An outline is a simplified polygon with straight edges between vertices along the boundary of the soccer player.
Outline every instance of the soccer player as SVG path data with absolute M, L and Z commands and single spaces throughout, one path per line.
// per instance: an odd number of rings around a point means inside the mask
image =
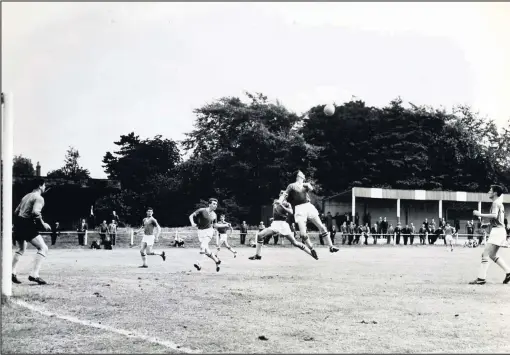
M 143 230 L 144 234 L 141 243 L 140 253 L 142 258 L 143 264 L 139 268 L 148 268 L 147 261 L 147 255 L 157 255 L 162 257 L 163 261 L 167 259 L 164 251 L 157 253 L 152 250 L 154 242 L 158 242 L 159 236 L 161 232 L 161 228 L 156 220 L 153 216 L 153 209 L 149 207 L 147 210 L 147 217 L 143 219 L 143 226 L 136 232 L 137 234 Z M 154 227 L 157 231 L 155 236 L 154 234 Z
M 260 256 L 264 240 L 264 239 L 269 238 L 274 234 L 278 233 L 289 240 L 293 246 L 297 247 L 317 260 L 319 259 L 316 252 L 313 248 L 309 248 L 302 243 L 296 241 L 293 231 L 291 229 L 287 219 L 288 215 L 293 213 L 291 205 L 285 201 L 281 202 L 279 199 L 275 199 L 273 203 L 273 220 L 270 226 L 258 233 L 256 254 L 248 258 L 251 260 L 259 260 L 263 257 Z M 285 191 L 280 191 L 280 197 L 284 196 Z
M 198 237 L 200 244 L 200 254 L 213 260 L 216 264 L 216 271 L 219 273 L 221 261 L 213 254 L 209 248 L 209 244 L 214 234 L 213 225 L 217 218 L 215 211 L 218 204 L 218 200 L 214 198 L 210 198 L 208 208 L 201 208 L 192 213 L 189 217 L 189 221 L 193 227 L 198 227 Z M 199 271 L 202 269 L 201 262 L 199 259 L 193 266 Z
M 40 285 L 48 284 L 39 275 L 40 270 L 42 263 L 48 252 L 48 248 L 39 232 L 42 229 L 49 231 L 51 230 L 50 225 L 44 222 L 41 213 L 44 206 L 44 199 L 41 195 L 46 191 L 45 179 L 39 178 L 35 182 L 35 186 L 34 190 L 23 197 L 20 203 L 15 210 L 14 215 L 14 219 L 15 240 L 19 248 L 14 254 L 12 262 L 12 282 L 19 284 L 21 283 L 18 279 L 16 273 L 16 268 L 21 257 L 24 253 L 27 245 L 26 242 L 30 242 L 37 250 L 32 271 L 28 278 L 29 281 L 35 282 Z
M 296 182 L 289 184 L 285 192 L 280 198 L 280 202 L 287 200 L 295 209 L 294 215 L 302 241 L 313 251 L 313 246 L 307 235 L 307 222 L 310 220 L 319 230 L 320 236 L 325 239 L 329 247 L 331 253 L 337 252 L 340 250 L 333 245 L 329 234 L 326 228 L 320 219 L 319 213 L 313 204 L 310 203 L 308 192 L 314 190 L 310 183 L 305 183 L 305 176 L 303 172 L 297 171 Z
M 448 244 L 450 247 L 452 253 L 453 251 L 453 235 L 455 232 L 455 228 L 452 227 L 449 222 L 446 222 L 446 226 L 444 227 L 445 241 L 448 249 Z
M 220 217 L 220 221 L 215 224 L 214 226 L 216 229 L 218 233 L 217 238 L 217 249 L 216 256 L 217 258 L 223 244 L 225 244 L 226 248 L 234 254 L 234 258 L 236 258 L 237 254 L 237 253 L 228 243 L 228 239 L 227 230 L 230 229 L 231 234 L 233 231 L 231 224 L 225 221 L 225 215 L 221 213 Z
M 478 278 L 475 280 L 468 283 L 482 285 L 486 283 L 486 277 L 489 265 L 489 258 L 499 266 L 502 268 L 506 275 L 503 281 L 504 285 L 510 283 L 510 269 L 503 259 L 497 255 L 499 249 L 506 239 L 506 235 L 504 227 L 504 209 L 502 193 L 503 193 L 503 188 L 498 185 L 492 185 L 489 191 L 489 198 L 493 201 L 489 214 L 483 214 L 477 210 L 473 211 L 473 214 L 478 217 L 485 218 L 490 218 L 490 224 L 492 227 L 489 237 L 482 255 L 482 259 L 479 271 Z

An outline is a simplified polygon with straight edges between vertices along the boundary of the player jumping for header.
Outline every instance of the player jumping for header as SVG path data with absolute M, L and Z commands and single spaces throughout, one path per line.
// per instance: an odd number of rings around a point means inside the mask
M 213 225 L 217 218 L 215 211 L 218 204 L 218 200 L 214 198 L 209 198 L 209 206 L 206 208 L 201 208 L 192 213 L 189 217 L 189 221 L 193 227 L 198 227 L 198 237 L 200 244 L 200 254 L 213 260 L 216 264 L 216 271 L 219 272 L 221 261 L 213 254 L 209 248 L 209 244 L 214 234 Z M 202 268 L 201 263 L 199 259 L 194 266 L 199 272 Z M 196 224 L 194 219 L 196 216 Z
M 486 218 L 490 218 L 490 224 L 492 228 L 489 237 L 482 255 L 482 259 L 478 276 L 478 278 L 468 283 L 482 285 L 486 283 L 486 277 L 489 265 L 489 258 L 499 266 L 502 268 L 506 275 L 503 284 L 508 284 L 510 281 L 510 269 L 503 259 L 497 255 L 499 249 L 504 243 L 506 239 L 506 233 L 504 225 L 504 209 L 502 192 L 503 194 L 503 188 L 498 185 L 492 185 L 489 191 L 489 198 L 493 201 L 490 212 L 489 214 L 483 214 L 477 210 L 473 211 L 473 214 L 478 217 Z
M 294 233 L 291 229 L 287 219 L 293 212 L 290 204 L 286 201 L 280 202 L 280 199 L 275 199 L 273 205 L 273 220 L 270 226 L 258 233 L 256 254 L 248 258 L 251 260 L 259 260 L 263 257 L 260 256 L 263 244 L 265 238 L 270 238 L 273 234 L 278 233 L 289 240 L 293 246 L 297 247 L 313 257 L 317 260 L 318 259 L 317 254 L 314 249 L 310 250 L 308 247 L 301 243 L 295 240 Z M 280 198 L 285 194 L 285 191 L 280 191 Z
M 159 236 L 161 232 L 161 228 L 156 220 L 153 216 L 153 209 L 149 207 L 147 210 L 147 217 L 143 219 L 143 225 L 140 229 L 136 231 L 136 235 L 143 230 L 144 234 L 141 244 L 140 253 L 142 258 L 143 264 L 140 268 L 148 268 L 147 261 L 147 255 L 157 255 L 162 257 L 163 261 L 167 259 L 164 251 L 157 253 L 152 250 L 154 242 L 158 242 Z M 158 229 L 155 236 L 154 234 L 154 228 Z M 147 248 L 149 250 L 146 252 Z
M 233 229 L 230 223 L 226 222 L 225 219 L 225 215 L 221 213 L 220 217 L 220 221 L 215 224 L 214 226 L 217 230 L 218 232 L 218 236 L 217 234 L 216 239 L 217 249 L 216 256 L 217 258 L 223 244 L 225 244 L 226 248 L 234 254 L 234 258 L 236 258 L 237 254 L 237 252 L 229 245 L 228 240 L 227 230 L 230 229 L 231 234 L 233 230 Z
M 308 193 L 313 190 L 313 188 L 310 183 L 305 183 L 305 175 L 300 171 L 297 172 L 296 182 L 289 184 L 284 194 L 279 198 L 280 202 L 286 200 L 293 206 L 295 211 L 294 215 L 302 241 L 314 252 L 313 246 L 307 235 L 307 222 L 310 220 L 319 230 L 320 236 L 325 239 L 328 244 L 331 253 L 337 252 L 340 250 L 333 246 L 329 233 L 324 225 L 320 220 L 319 213 L 315 207 L 310 201 Z

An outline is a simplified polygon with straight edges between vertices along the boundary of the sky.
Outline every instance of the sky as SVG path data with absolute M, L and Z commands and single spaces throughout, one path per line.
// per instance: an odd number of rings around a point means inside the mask
M 101 161 L 106 152 L 116 150 L 115 142 L 123 135 L 133 131 L 144 139 L 160 134 L 165 138 L 180 140 L 193 129 L 194 109 L 225 96 L 242 96 L 244 91 L 261 92 L 299 114 L 316 105 L 333 102 L 339 105 L 355 96 L 371 106 L 384 106 L 399 95 L 405 102 L 449 108 L 459 104 L 468 104 L 501 127 L 510 120 L 510 20 L 510 3 L 162 3 L 8 3 L 2 3 L 2 91 L 13 94 L 14 152 L 41 164 L 43 175 L 62 166 L 67 147 L 72 146 L 80 151 L 80 164 L 89 170 L 93 178 L 106 178 Z

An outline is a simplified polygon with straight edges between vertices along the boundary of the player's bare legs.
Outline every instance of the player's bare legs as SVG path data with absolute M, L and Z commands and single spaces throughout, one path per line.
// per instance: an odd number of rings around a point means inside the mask
M 318 259 L 318 257 L 317 253 L 313 247 L 312 243 L 307 235 L 307 231 L 306 220 L 305 221 L 301 220 L 296 220 L 297 226 L 298 224 L 299 234 L 303 243 L 310 249 L 311 253 L 311 254 L 314 258 Z
M 302 243 L 297 241 L 293 235 L 284 235 L 283 237 L 287 238 L 291 243 L 294 246 L 302 250 L 309 255 L 313 257 L 317 260 L 319 260 L 315 252 L 315 257 L 314 255 L 308 247 Z
M 157 255 L 162 257 L 163 261 L 167 260 L 166 259 L 166 255 L 164 251 L 163 251 L 159 253 L 153 251 L 153 245 L 149 245 L 148 248 L 147 255 Z
M 199 271 L 200 271 L 202 267 L 201 265 L 201 261 L 203 262 L 206 258 L 210 258 L 211 259 L 215 262 L 216 266 L 217 273 L 220 269 L 219 265 L 221 264 L 221 261 L 215 256 L 211 250 L 210 250 L 208 245 L 210 240 L 205 239 L 201 243 L 200 249 L 200 253 L 202 256 L 202 260 L 197 260 L 197 261 L 194 265 L 195 268 Z
M 30 282 L 31 281 L 36 282 L 41 285 L 47 282 L 39 277 L 39 273 L 43 262 L 46 257 L 48 252 L 48 248 L 41 235 L 38 235 L 33 239 L 29 242 L 37 249 L 37 253 L 36 253 L 32 271 L 28 278 Z
M 260 260 L 261 258 L 261 252 L 264 240 L 264 239 L 269 238 L 273 235 L 274 231 L 270 228 L 265 228 L 265 229 L 257 233 L 257 237 L 256 252 L 254 256 L 249 257 L 250 260 Z
M 148 267 L 147 262 L 147 253 L 146 255 L 147 244 L 146 242 L 142 242 L 141 245 L 140 252 L 142 259 L 143 263 L 141 267 L 140 265 L 140 268 L 146 268 Z
M 226 248 L 234 254 L 234 258 L 236 258 L 237 254 L 237 252 L 229 245 L 227 240 L 223 241 L 223 244 L 224 242 Z
M 330 235 L 326 228 L 320 219 L 321 218 L 317 215 L 310 218 L 310 220 L 319 230 L 320 235 L 325 239 L 329 247 L 331 253 L 340 251 L 339 250 L 338 248 L 334 246 L 331 240 Z
M 486 283 L 485 279 L 488 271 L 490 259 L 503 269 L 506 275 L 506 276 L 503 282 L 504 284 L 508 284 L 510 281 L 510 269 L 503 259 L 498 256 L 497 255 L 500 246 L 491 243 L 487 243 L 484 250 L 482 254 L 482 258 L 477 280 L 472 281 L 468 284 L 477 284 L 482 285 Z

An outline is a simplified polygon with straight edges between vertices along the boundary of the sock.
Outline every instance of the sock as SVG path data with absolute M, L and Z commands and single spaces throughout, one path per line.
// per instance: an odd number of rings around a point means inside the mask
M 485 280 L 489 266 L 489 260 L 482 259 L 482 260 L 479 271 L 478 276 L 479 279 Z
M 146 264 L 147 258 L 147 256 L 146 255 L 142 255 L 143 266 L 144 265 L 148 265 Z
M 329 247 L 333 247 L 332 240 L 331 242 L 330 234 L 327 232 L 325 232 L 320 235 L 320 236 L 324 238 Z
M 32 276 L 36 278 L 39 277 L 39 273 L 42 263 L 45 258 L 45 256 L 39 252 L 37 252 L 35 257 L 33 270 L 32 275 Z
M 260 256 L 263 243 L 257 243 L 256 250 L 256 255 Z
M 209 255 L 205 254 L 205 257 L 209 257 L 211 259 L 216 263 L 218 262 L 219 258 L 216 257 L 218 256 L 216 256 L 211 252 Z
M 19 253 L 17 252 L 13 254 L 12 269 L 12 274 L 15 274 L 16 276 L 16 271 L 17 265 L 22 255 L 22 254 Z
M 501 267 L 506 274 L 508 274 L 510 273 L 510 269 L 503 259 L 499 257 L 495 260 L 495 262 L 496 264 Z
M 236 253 L 234 249 L 233 248 L 229 246 L 229 247 L 226 248 L 229 250 L 234 254 Z

